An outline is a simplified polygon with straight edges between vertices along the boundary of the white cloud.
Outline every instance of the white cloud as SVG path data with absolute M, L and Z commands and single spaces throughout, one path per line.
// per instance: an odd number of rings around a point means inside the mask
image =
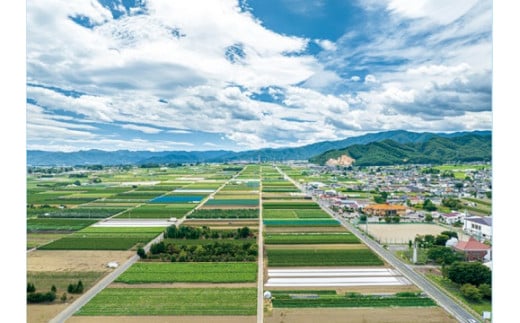
M 367 74 L 365 77 L 365 84 L 373 83 L 377 83 L 378 82 L 375 76 L 371 74 Z
M 400 128 L 441 127 L 443 121 L 447 126 L 486 125 L 486 78 L 491 72 L 490 2 L 462 1 L 448 5 L 446 1 L 409 1 L 389 0 L 383 4 L 390 16 L 380 21 L 368 21 L 378 33 L 366 32 L 359 43 L 354 30 L 335 41 L 282 35 L 268 29 L 249 11 L 241 11 L 237 0 L 189 1 L 147 0 L 147 13 L 113 19 L 111 13 L 97 2 L 50 0 L 43 3 L 33 1 L 27 4 L 27 96 L 37 104 L 28 106 L 28 145 L 41 145 L 36 140 L 56 138 L 55 147 L 88 147 L 146 147 L 146 141 L 102 141 L 92 124 L 116 123 L 127 129 L 154 135 L 163 133 L 188 134 L 199 131 L 213 133 L 234 140 L 243 148 L 299 145 L 319 140 L 330 140 L 359 132 Z M 455 109 L 458 114 L 447 122 L 442 107 L 451 98 L 461 101 Z M 95 24 L 94 28 L 84 28 L 71 21 L 68 16 L 85 15 Z M 304 53 L 310 41 L 325 49 L 317 58 Z M 252 99 L 253 95 L 267 92 L 279 103 L 270 103 Z M 153 142 L 155 149 L 187 146 L 187 143 L 167 143 Z M 53 88 L 78 91 L 80 95 L 67 95 Z M 371 11 L 383 6 L 370 2 Z M 225 58 L 230 49 L 236 60 Z M 474 102 L 478 109 L 465 107 Z M 430 112 L 418 111 L 427 107 Z
M 160 129 L 154 128 L 152 127 L 142 126 L 131 124 L 125 124 L 120 126 L 122 127 L 120 128 L 134 130 L 149 134 L 154 134 L 162 132 L 162 130 Z
M 320 39 L 316 39 L 315 42 L 317 44 L 325 50 L 332 51 L 336 50 L 337 47 L 336 47 L 335 43 L 331 41 L 326 39 L 322 40 Z
M 389 0 L 387 7 L 390 11 L 394 12 L 408 18 L 425 18 L 439 24 L 448 24 L 459 18 L 466 13 L 473 6 L 480 0 L 460 0 L 456 1 L 446 0 L 416 0 L 412 1 L 402 0 Z

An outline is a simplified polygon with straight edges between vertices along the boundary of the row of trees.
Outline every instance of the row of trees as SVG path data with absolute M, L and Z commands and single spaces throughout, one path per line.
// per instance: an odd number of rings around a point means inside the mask
M 243 239 L 255 237 L 250 228 L 246 226 L 247 227 L 238 228 L 236 231 L 232 230 L 211 230 L 208 226 L 199 227 L 195 227 L 180 225 L 179 227 L 172 225 L 165 230 L 164 235 L 165 238 L 176 239 Z
M 151 245 L 150 251 L 147 255 L 142 248 L 138 250 L 138 255 L 142 258 L 159 259 L 163 261 L 182 262 L 225 262 L 256 261 L 258 253 L 258 248 L 257 244 L 249 241 L 243 242 L 225 242 L 217 241 L 203 244 L 195 245 L 175 244 L 166 240 Z

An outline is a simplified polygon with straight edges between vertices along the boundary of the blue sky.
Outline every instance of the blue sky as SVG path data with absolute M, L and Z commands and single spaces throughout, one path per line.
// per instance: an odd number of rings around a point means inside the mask
M 179 1 L 75 0 L 27 1 L 26 10 L 26 70 L 26 148 L 54 151 L 73 151 L 91 149 L 116 150 L 209 150 L 220 149 L 243 150 L 270 147 L 299 146 L 325 140 L 335 140 L 367 133 L 399 129 L 414 131 L 445 132 L 492 129 L 492 1 L 488 0 L 377 0 L 354 1 L 252 0 Z

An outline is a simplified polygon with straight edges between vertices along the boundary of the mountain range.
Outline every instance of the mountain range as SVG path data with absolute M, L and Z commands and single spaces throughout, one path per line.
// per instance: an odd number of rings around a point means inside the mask
M 348 153 L 357 156 L 357 165 L 361 159 L 358 154 L 364 151 L 378 151 L 377 155 L 392 156 L 392 151 L 396 152 L 397 156 L 401 156 L 402 150 L 419 149 L 406 145 L 427 143 L 433 139 L 445 139 L 443 151 L 447 152 L 445 148 L 449 146 L 448 142 L 456 138 L 463 137 L 469 135 L 476 138 L 485 137 L 489 142 L 487 155 L 491 156 L 491 131 L 482 131 L 447 133 L 435 133 L 425 132 L 419 133 L 402 130 L 389 131 L 367 134 L 336 141 L 325 141 L 299 147 L 285 148 L 268 148 L 236 152 L 224 150 L 200 151 L 164 151 L 160 152 L 119 150 L 115 151 L 91 150 L 72 152 L 61 152 L 34 150 L 27 150 L 27 166 L 64 166 L 87 165 L 135 165 L 210 162 L 232 162 L 243 161 L 252 162 L 263 161 L 311 160 L 316 163 L 322 163 L 324 158 L 332 158 L 336 153 L 343 154 L 342 150 L 354 146 Z M 424 148 L 424 154 L 436 154 L 434 147 L 442 144 L 438 143 Z M 467 153 L 471 154 L 472 148 L 465 150 L 459 150 L 460 161 L 467 160 L 464 156 Z M 417 154 L 410 157 L 410 160 L 419 160 Z M 372 143 L 380 143 L 380 145 L 374 145 L 363 148 L 363 146 Z M 464 146 L 464 140 L 455 144 Z
M 362 145 L 358 144 L 352 145 L 345 148 L 337 150 L 332 150 L 310 158 L 309 162 L 320 165 L 333 163 L 337 160 L 349 157 L 348 163 L 353 162 L 357 166 L 376 166 L 406 164 L 440 164 L 462 162 L 486 162 L 491 161 L 491 135 L 483 135 L 467 134 L 462 136 L 449 138 L 439 137 L 433 137 L 423 142 L 399 143 L 389 138 L 379 142 L 374 142 Z

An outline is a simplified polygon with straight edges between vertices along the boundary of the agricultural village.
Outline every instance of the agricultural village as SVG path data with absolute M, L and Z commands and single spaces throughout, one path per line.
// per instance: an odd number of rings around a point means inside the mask
M 318 322 L 413 322 L 490 322 L 492 253 L 491 164 L 391 166 L 385 167 L 319 166 L 301 162 L 279 163 L 243 163 L 230 164 L 142 165 L 138 166 L 29 167 L 27 178 L 27 322 L 36 322 Z

